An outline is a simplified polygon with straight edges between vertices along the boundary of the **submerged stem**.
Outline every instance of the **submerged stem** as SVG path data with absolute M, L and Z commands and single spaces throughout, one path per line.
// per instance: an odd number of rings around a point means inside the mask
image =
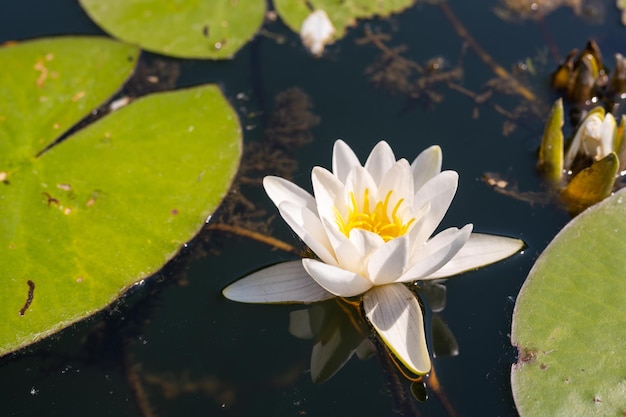
M 300 252 L 297 248 L 285 242 L 270 236 L 237 226 L 221 223 L 216 223 L 208 226 L 208 230 L 216 230 L 233 233 L 238 235 L 256 240 L 284 251 L 299 254 Z
M 440 8 L 452 25 L 460 37 L 464 39 L 467 43 L 476 53 L 492 70 L 500 78 L 510 81 L 516 92 L 529 101 L 535 101 L 536 97 L 534 93 L 524 86 L 504 68 L 495 61 L 478 43 L 470 34 L 452 10 L 446 1 L 437 2 Z

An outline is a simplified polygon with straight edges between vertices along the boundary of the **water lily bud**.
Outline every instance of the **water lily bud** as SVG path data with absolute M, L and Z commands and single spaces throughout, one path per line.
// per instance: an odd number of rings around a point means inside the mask
M 603 119 L 596 113 L 589 116 L 584 122 L 580 129 L 582 130 L 582 148 L 584 153 L 595 160 L 599 160 L 603 158 L 613 151 L 613 140 L 616 127 L 615 119 L 611 113 L 607 113 Z
M 303 43 L 310 53 L 317 57 L 321 56 L 324 50 L 325 45 L 332 42 L 335 33 L 335 29 L 327 14 L 324 10 L 319 9 L 312 12 L 304 21 L 302 25 L 300 35 Z

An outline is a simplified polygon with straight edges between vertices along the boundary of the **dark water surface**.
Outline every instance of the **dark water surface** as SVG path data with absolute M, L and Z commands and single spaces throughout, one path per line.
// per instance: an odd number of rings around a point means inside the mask
M 390 46 L 407 44 L 406 58 L 422 62 L 441 55 L 450 69 L 462 60 L 464 87 L 479 93 L 494 74 L 470 48 L 462 55 L 463 43 L 438 6 L 418 5 L 390 19 L 369 21 L 351 30 L 346 38 L 329 47 L 323 59 L 315 60 L 304 51 L 297 36 L 277 22 L 266 25 L 269 32 L 286 37 L 284 44 L 263 35 L 240 51 L 233 61 L 218 63 L 164 59 L 180 65 L 179 87 L 217 81 L 250 130 L 245 131 L 244 142 L 260 140 L 276 94 L 295 85 L 308 94 L 321 121 L 312 131 L 316 140 L 297 151 L 298 168 L 293 180 L 310 190 L 310 170 L 314 165 L 330 166 L 332 143 L 343 137 L 363 159 L 376 142 L 386 138 L 397 155 L 412 160 L 423 148 L 436 143 L 443 148 L 444 168 L 460 172 L 459 190 L 441 228 L 474 223 L 474 230 L 520 237 L 529 245 L 524 253 L 490 267 L 447 281 L 448 303 L 442 314 L 460 344 L 459 357 L 434 359 L 434 366 L 449 403 L 460 416 L 516 416 L 509 383 L 510 368 L 517 356 L 508 339 L 514 300 L 536 257 L 569 218 L 560 208 L 525 202 L 495 192 L 481 180 L 485 172 L 498 173 L 524 191 L 539 191 L 541 186 L 533 168 L 545 115 L 520 118 L 516 129 L 505 137 L 502 132 L 505 118 L 488 105 L 477 106 L 479 117 L 474 114 L 475 105 L 469 98 L 444 86 L 437 89 L 445 99 L 433 106 L 373 86 L 364 71 L 380 54 L 376 47 L 356 45 L 366 28 L 391 34 Z M 245 238 L 205 230 L 161 273 L 138 286 L 112 308 L 30 348 L 0 360 L 0 416 L 320 416 L 449 415 L 435 395 L 423 404 L 406 397 L 409 383 L 393 384 L 394 375 L 375 358 L 363 361 L 354 358 L 328 382 L 313 385 L 308 371 L 312 342 L 295 338 L 287 332 L 289 312 L 300 307 L 236 304 L 221 297 L 221 288 L 252 270 L 293 256 Z M 622 28 L 613 2 L 594 3 L 593 8 L 604 8 L 605 18 L 601 24 L 576 16 L 570 8 L 561 8 L 539 21 L 504 22 L 493 13 L 494 2 L 453 2 L 449 5 L 483 48 L 507 69 L 528 58 L 534 59 L 536 74 L 529 76 L 529 84 L 547 107 L 556 96 L 548 88 L 549 73 L 557 66 L 552 50 L 564 57 L 572 48 L 582 48 L 589 37 L 597 40 L 610 67 L 614 51 L 626 52 Z M 0 7 L 0 42 L 52 35 L 102 33 L 72 0 L 44 1 L 1 2 Z M 274 236 L 296 245 L 296 238 L 279 219 L 273 222 Z M 261 191 L 248 188 L 249 198 L 272 214 L 277 213 Z M 516 96 L 495 95 L 491 101 L 511 110 L 522 101 Z M 145 54 L 147 62 L 157 57 Z

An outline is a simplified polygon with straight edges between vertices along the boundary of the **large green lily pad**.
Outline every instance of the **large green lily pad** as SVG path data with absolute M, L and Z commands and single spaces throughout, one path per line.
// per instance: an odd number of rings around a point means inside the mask
M 299 34 L 303 22 L 311 12 L 309 5 L 314 9 L 322 9 L 327 13 L 336 30 L 335 35 L 337 39 L 341 38 L 345 35 L 347 28 L 356 24 L 357 19 L 364 19 L 376 16 L 384 17 L 401 11 L 411 6 L 415 0 L 389 0 L 383 1 L 361 0 L 349 0 L 345 1 L 329 0 L 274 0 L 274 5 L 281 18 L 290 29 Z
M 521 290 L 513 313 L 512 341 L 519 349 L 520 361 L 512 368 L 512 388 L 518 411 L 522 417 L 547 416 L 555 417 L 587 416 L 626 416 L 626 356 L 623 351 L 626 341 L 626 191 L 623 190 L 585 211 L 567 225 L 555 238 L 536 262 Z
M 103 29 L 118 39 L 137 45 L 146 50 L 165 55 L 184 58 L 217 59 L 230 58 L 256 34 L 264 19 L 266 2 L 262 0 L 164 0 L 157 1 L 135 0 L 80 0 L 80 4 L 90 17 Z
M 116 299 L 133 284 L 157 271 L 189 240 L 197 233 L 222 199 L 238 166 L 241 144 L 240 127 L 235 113 L 216 86 L 205 86 L 147 96 L 139 99 L 71 135 L 42 153 L 57 138 L 115 92 L 132 72 L 138 53 L 137 48 L 101 38 L 60 38 L 28 42 L 0 49 L 0 242 L 0 355 L 19 349 L 101 309 Z

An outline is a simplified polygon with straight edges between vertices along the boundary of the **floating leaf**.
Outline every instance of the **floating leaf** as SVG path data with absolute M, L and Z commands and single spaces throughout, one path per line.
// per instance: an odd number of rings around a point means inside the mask
M 0 245 L 3 255 L 0 259 L 0 355 L 19 349 L 104 308 L 133 284 L 159 270 L 203 225 L 223 197 L 237 168 L 240 151 L 240 128 L 236 115 L 217 87 L 206 86 L 148 96 L 137 100 L 71 135 L 42 153 L 56 139 L 112 94 L 132 72 L 138 51 L 135 47 L 100 38 L 58 38 L 24 43 L 0 49 L 0 91 L 3 98 L 0 104 Z
M 512 368 L 512 388 L 518 411 L 522 417 L 547 416 L 620 416 L 626 412 L 626 357 L 623 352 L 626 335 L 626 311 L 624 307 L 626 290 L 626 189 L 584 212 L 568 224 L 555 238 L 536 262 L 520 292 L 513 315 L 512 340 L 519 350 L 519 362 Z
M 148 51 L 166 55 L 184 58 L 217 59 L 230 58 L 254 36 L 263 22 L 265 11 L 265 0 L 162 1 L 128 0 L 80 0 L 81 5 L 92 19 L 107 32 L 123 41 L 135 44 Z
M 287 26 L 291 28 L 294 32 L 299 33 L 303 22 L 312 11 L 310 7 L 314 10 L 321 9 L 327 13 L 336 30 L 336 39 L 344 37 L 348 27 L 356 25 L 356 19 L 362 19 L 371 18 L 377 15 L 384 17 L 401 11 L 411 6 L 415 0 L 389 0 L 385 1 L 355 0 L 347 2 L 332 0 L 275 0 L 274 5 L 278 13 Z

